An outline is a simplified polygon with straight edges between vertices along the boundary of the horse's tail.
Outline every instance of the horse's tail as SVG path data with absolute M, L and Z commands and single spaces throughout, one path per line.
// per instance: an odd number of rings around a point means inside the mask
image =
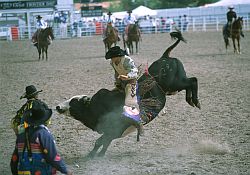
M 177 39 L 177 41 L 169 47 L 167 49 L 163 54 L 162 57 L 169 57 L 171 51 L 178 45 L 180 41 L 182 41 L 186 43 L 186 41 L 183 37 L 180 31 L 178 30 L 175 32 L 171 32 L 170 35 L 172 39 Z

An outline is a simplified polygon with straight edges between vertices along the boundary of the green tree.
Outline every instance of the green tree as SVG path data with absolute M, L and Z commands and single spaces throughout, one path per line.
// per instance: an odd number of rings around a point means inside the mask
M 117 11 L 130 10 L 135 8 L 141 5 L 143 5 L 153 9 L 160 9 L 173 8 L 177 8 L 194 7 L 201 6 L 206 4 L 213 3 L 218 1 L 220 0 L 122 0 L 120 1 L 122 2 L 117 5 L 111 5 L 110 9 L 112 9 L 112 11 Z M 116 0 L 112 0 L 114 1 Z

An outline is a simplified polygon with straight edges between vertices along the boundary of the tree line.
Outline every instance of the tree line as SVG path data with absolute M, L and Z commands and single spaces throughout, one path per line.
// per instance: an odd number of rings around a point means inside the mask
M 141 5 L 147 6 L 148 7 L 152 9 L 163 9 L 176 8 L 195 7 L 202 6 L 206 4 L 214 3 L 220 1 L 218 0 L 121 0 L 120 3 L 117 3 L 117 0 L 108 0 L 111 2 L 111 5 L 109 9 L 108 10 L 112 11 L 116 11 L 131 10 Z

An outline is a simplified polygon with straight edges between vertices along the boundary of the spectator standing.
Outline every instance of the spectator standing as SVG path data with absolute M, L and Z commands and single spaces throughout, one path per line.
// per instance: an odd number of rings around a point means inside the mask
M 178 28 L 181 32 L 182 28 L 182 16 L 179 16 L 178 21 Z
M 165 33 L 166 27 L 166 21 L 164 17 L 160 17 L 161 29 L 162 34 L 164 31 Z
M 11 120 L 11 126 L 15 133 L 17 135 L 23 132 L 24 130 L 24 121 L 23 116 L 26 111 L 32 109 L 33 103 L 39 103 L 43 105 L 45 107 L 43 108 L 48 108 L 47 104 L 44 102 L 40 100 L 38 96 L 41 91 L 42 93 L 42 90 L 37 90 L 35 86 L 34 85 L 30 85 L 25 88 L 25 93 L 19 98 L 21 99 L 26 98 L 27 100 L 22 106 L 16 113 L 15 117 Z M 49 121 L 46 123 L 49 124 Z
M 183 17 L 183 31 L 187 31 L 188 25 L 187 15 L 183 15 L 184 19 Z
M 72 25 L 73 25 L 73 36 L 76 37 L 77 37 L 78 31 L 78 24 L 76 20 L 75 20 Z

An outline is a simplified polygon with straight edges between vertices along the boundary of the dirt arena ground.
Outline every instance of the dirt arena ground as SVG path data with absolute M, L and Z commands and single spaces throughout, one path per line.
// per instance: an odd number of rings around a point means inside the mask
M 171 56 L 179 58 L 183 62 L 188 76 L 197 76 L 199 83 L 199 96 L 201 103 L 201 110 L 189 106 L 185 101 L 185 91 L 167 98 L 166 106 L 157 118 L 145 127 L 145 135 L 140 142 L 136 142 L 136 132 L 124 138 L 113 141 L 104 158 L 96 158 L 88 161 L 84 158 L 92 148 L 96 139 L 100 136 L 77 121 L 58 114 L 54 111 L 52 119 L 52 123 L 49 127 L 54 136 L 61 155 L 75 175 L 169 175 L 250 175 L 250 56 L 250 33 L 246 31 L 246 35 L 242 42 L 242 55 L 234 55 L 232 47 L 226 53 L 222 39 L 221 32 L 196 33 L 183 33 L 188 43 L 181 43 L 172 51 Z M 49 48 L 49 61 L 38 61 L 38 55 L 36 49 L 27 41 L 18 41 L 12 42 L 0 41 L 0 69 L 1 89 L 0 96 L 1 100 L 0 121 L 0 175 L 10 175 L 9 161 L 14 148 L 15 136 L 10 126 L 10 120 L 25 101 L 19 99 L 27 85 L 34 84 L 39 89 L 44 89 L 39 97 L 53 108 L 59 103 L 75 95 L 84 94 L 91 96 L 101 88 L 113 89 L 113 71 L 108 61 L 104 59 L 104 46 L 100 36 L 77 39 L 55 40 Z M 140 46 L 140 53 L 132 56 L 138 64 L 150 64 L 161 56 L 167 47 L 172 43 L 168 33 L 162 34 L 143 35 L 143 41 Z

